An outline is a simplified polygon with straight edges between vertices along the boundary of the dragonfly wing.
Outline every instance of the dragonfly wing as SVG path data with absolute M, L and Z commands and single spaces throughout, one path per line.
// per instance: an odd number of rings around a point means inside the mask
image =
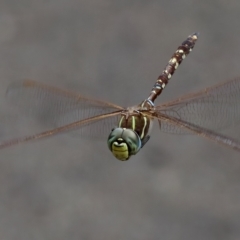
M 161 118 L 161 122 L 167 123 L 167 125 L 171 125 L 176 126 L 180 129 L 183 129 L 187 131 L 187 132 L 191 132 L 195 134 L 199 135 L 215 142 L 219 144 L 221 144 L 227 147 L 231 148 L 240 152 L 240 142 L 236 140 L 235 139 L 215 132 L 211 130 L 205 129 L 203 128 L 188 122 L 172 117 L 166 115 L 163 115 L 159 116 L 159 121 Z
M 212 130 L 217 131 L 235 126 L 240 123 L 240 78 L 230 81 L 224 83 L 184 97 L 178 99 L 162 105 L 156 107 L 156 112 L 161 115 L 161 113 L 168 116 L 190 123 L 203 128 Z M 186 128 L 180 128 L 177 126 L 166 123 L 161 123 L 161 130 L 166 132 L 175 133 L 187 133 Z
M 23 81 L 17 82 L 10 85 L 7 91 L 7 98 L 11 103 L 15 105 L 20 109 L 20 113 L 34 118 L 49 129 L 53 128 L 57 128 L 76 122 L 96 116 L 107 114 L 114 112 L 119 111 L 119 116 L 123 108 L 113 104 L 88 98 L 74 92 L 65 90 L 29 80 L 25 80 Z M 110 117 L 82 123 L 81 125 L 83 127 L 78 130 L 79 135 L 101 137 L 103 133 L 104 135 L 109 134 L 110 130 L 116 125 L 119 117 L 118 115 Z
M 75 122 L 56 128 L 45 131 L 35 134 L 23 137 L 19 137 L 4 141 L 0 143 L 0 149 L 11 146 L 21 143 L 30 141 L 40 139 L 58 134 L 64 132 L 71 130 L 74 130 L 83 126 L 88 125 L 92 123 L 95 123 L 101 120 L 107 119 L 112 117 L 117 116 L 120 114 L 119 111 L 118 111 L 110 113 L 104 114 L 85 119 Z
M 94 139 L 102 139 L 106 140 L 111 132 L 113 128 L 117 127 L 121 117 L 121 112 L 117 112 L 119 113 L 115 115 L 113 115 L 110 117 L 105 118 L 92 121 L 89 121 L 81 125 L 81 127 L 77 128 L 70 132 L 71 136 L 76 137 L 84 137 Z

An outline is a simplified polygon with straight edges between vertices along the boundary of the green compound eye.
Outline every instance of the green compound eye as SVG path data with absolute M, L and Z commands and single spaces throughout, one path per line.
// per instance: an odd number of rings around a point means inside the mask
M 124 161 L 129 159 L 131 155 L 134 155 L 140 150 L 141 146 L 141 140 L 137 133 L 130 129 L 116 128 L 114 129 L 113 129 L 108 138 L 108 146 L 110 150 L 117 159 Z

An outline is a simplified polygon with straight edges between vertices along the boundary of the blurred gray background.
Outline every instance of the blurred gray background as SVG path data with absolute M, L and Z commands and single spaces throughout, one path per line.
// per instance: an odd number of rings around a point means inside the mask
M 107 148 L 105 136 L 99 141 L 77 137 L 67 134 L 9 148 L 0 151 L 0 240 L 50 239 L 55 240 L 75 239 L 88 240 L 92 239 L 107 240 L 113 239 L 164 240 L 211 240 L 239 240 L 240 233 L 240 154 L 196 136 L 187 136 L 173 135 L 161 133 L 156 125 L 150 142 L 134 157 L 127 162 L 121 162 L 115 159 Z M 8 128 L 17 135 L 25 135 L 29 130 L 19 111 L 14 112 L 5 101 L 5 93 L 8 85 L 12 82 L 27 78 L 69 89 L 75 90 L 85 95 L 106 100 L 125 106 L 137 104 L 148 95 L 156 79 L 177 47 L 192 32 L 199 31 L 201 34 L 194 50 L 177 71 L 170 83 L 158 99 L 159 103 L 240 75 L 240 1 L 206 0 L 199 1 L 169 0 L 126 0 L 46 0 L 42 1 L 18 0 L 0 0 L 0 104 L 1 140 L 8 139 Z

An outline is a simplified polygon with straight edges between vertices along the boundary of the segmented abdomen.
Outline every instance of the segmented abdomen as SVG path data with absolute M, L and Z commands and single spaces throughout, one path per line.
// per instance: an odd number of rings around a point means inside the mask
M 153 102 L 162 91 L 174 73 L 178 66 L 182 61 L 192 50 L 196 42 L 198 37 L 198 33 L 193 33 L 195 34 L 190 35 L 178 48 L 169 61 L 167 65 L 160 76 L 158 78 L 152 89 L 152 90 L 147 100 Z

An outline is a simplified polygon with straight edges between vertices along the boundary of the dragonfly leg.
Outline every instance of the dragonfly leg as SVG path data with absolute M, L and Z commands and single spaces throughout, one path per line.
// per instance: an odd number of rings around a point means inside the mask
M 149 134 L 148 136 L 144 137 L 142 140 L 142 144 L 141 148 L 147 143 L 150 138 Z

